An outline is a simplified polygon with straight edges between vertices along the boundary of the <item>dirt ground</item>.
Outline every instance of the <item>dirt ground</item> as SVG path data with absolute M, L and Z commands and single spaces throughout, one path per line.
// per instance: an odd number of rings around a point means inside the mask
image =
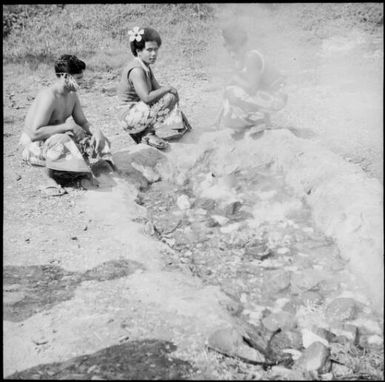
M 173 190 L 152 188 L 141 205 L 136 204 L 137 188 L 120 178 L 103 178 L 105 183 L 100 191 L 68 187 L 68 193 L 60 197 L 46 197 L 37 189 L 45 180 L 42 168 L 26 166 L 21 160 L 21 149 L 18 143 L 27 109 L 39 88 L 54 81 L 52 69 L 49 73 L 43 66 L 33 71 L 26 65 L 5 65 L 3 69 L 3 92 L 4 226 L 3 230 L 4 298 L 5 309 L 4 320 L 4 377 L 27 369 L 26 374 L 13 374 L 13 378 L 135 379 L 221 378 L 257 379 L 265 374 L 259 369 L 243 366 L 236 372 L 230 361 L 225 365 L 201 348 L 205 338 L 221 324 L 234 322 L 224 298 L 215 287 L 220 277 L 229 277 L 215 258 L 196 265 L 193 281 L 185 280 L 183 262 L 177 255 L 175 267 L 167 266 L 171 255 L 164 256 L 166 243 L 144 236 L 146 218 L 149 210 L 159 219 L 167 209 L 165 196 Z M 277 126 L 292 127 L 364 170 L 368 176 L 383 182 L 383 99 L 383 37 L 381 33 L 367 34 L 358 29 L 314 43 L 290 28 L 290 20 L 281 20 L 281 25 L 292 33 L 278 33 L 277 26 L 258 13 L 258 30 L 263 30 L 262 49 L 270 54 L 288 75 L 289 104 L 274 120 Z M 182 107 L 194 130 L 182 143 L 196 144 L 201 134 L 211 130 L 220 106 L 221 89 L 214 86 L 222 84 L 227 57 L 216 44 L 209 51 L 205 66 L 199 74 L 180 68 L 174 69 L 158 64 L 159 82 L 166 80 L 179 89 Z M 99 125 L 111 140 L 113 153 L 132 146 L 132 141 L 118 126 L 114 114 L 117 78 L 116 73 L 86 73 L 86 85 L 80 92 L 81 103 L 90 122 Z M 242 298 L 242 290 L 229 281 L 226 292 Z M 136 354 L 135 360 L 119 357 L 115 360 L 116 354 Z M 154 199 L 158 194 L 159 200 L 160 208 L 154 205 Z

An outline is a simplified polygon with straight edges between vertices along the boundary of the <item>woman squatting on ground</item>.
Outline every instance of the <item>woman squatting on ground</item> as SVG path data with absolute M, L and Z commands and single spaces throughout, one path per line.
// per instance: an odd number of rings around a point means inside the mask
M 181 137 L 187 131 L 192 128 L 179 107 L 179 98 L 177 90 L 171 86 L 160 86 L 152 71 L 151 65 L 155 63 L 158 55 L 158 51 L 162 43 L 159 33 L 151 28 L 142 28 L 136 27 L 129 32 L 130 47 L 134 58 L 123 68 L 121 77 L 118 87 L 118 95 L 119 103 L 117 107 L 118 118 L 123 129 L 129 133 L 136 143 L 145 143 L 159 149 L 166 149 L 169 144 L 165 141 Z

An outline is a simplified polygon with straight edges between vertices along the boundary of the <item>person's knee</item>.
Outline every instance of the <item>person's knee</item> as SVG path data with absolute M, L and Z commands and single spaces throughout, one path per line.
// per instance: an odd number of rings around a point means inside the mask
M 166 93 L 163 97 L 164 104 L 169 107 L 170 107 L 174 106 L 177 102 L 177 98 L 174 94 L 170 93 Z

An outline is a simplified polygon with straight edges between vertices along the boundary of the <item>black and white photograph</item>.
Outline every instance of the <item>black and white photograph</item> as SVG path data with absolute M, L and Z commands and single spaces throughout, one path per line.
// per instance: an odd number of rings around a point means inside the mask
M 382 2 L 288 3 L 92 3 L 40 4 L 8 2 L 2 5 L 3 29 L 3 380 L 264 380 L 384 381 L 384 246 L 383 165 L 384 39 Z

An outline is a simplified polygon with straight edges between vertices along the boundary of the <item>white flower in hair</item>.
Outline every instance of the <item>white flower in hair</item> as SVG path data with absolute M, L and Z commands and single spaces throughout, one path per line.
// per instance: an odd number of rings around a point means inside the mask
M 129 38 L 130 42 L 134 41 L 134 40 L 138 41 L 138 42 L 142 40 L 142 36 L 140 35 L 144 34 L 144 30 L 142 28 L 140 31 L 138 26 L 134 27 L 132 31 L 128 31 L 128 33 L 130 36 Z

